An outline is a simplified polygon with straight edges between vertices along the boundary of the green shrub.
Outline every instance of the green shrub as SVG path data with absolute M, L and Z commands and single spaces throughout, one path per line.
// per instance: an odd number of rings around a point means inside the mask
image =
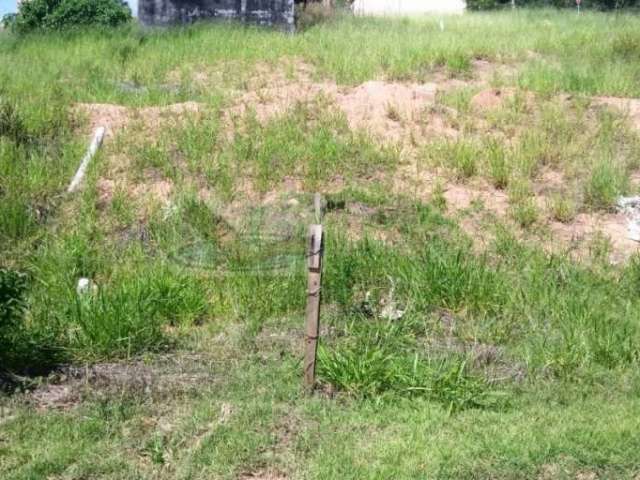
M 22 324 L 25 307 L 24 295 L 26 291 L 26 280 L 24 276 L 12 270 L 1 268 L 0 271 L 0 342 L 3 346 L 0 350 L 0 370 L 7 368 L 11 368 L 16 362 L 18 356 L 16 350 L 19 345 L 23 324 Z
M 495 9 L 503 6 L 507 3 L 510 3 L 510 0 L 467 0 L 467 8 L 470 10 L 486 10 Z
M 15 19 L 14 26 L 19 33 L 25 33 L 37 30 L 46 29 L 60 30 L 74 27 L 91 26 L 98 26 L 113 27 L 128 22 L 131 18 L 131 12 L 128 6 L 119 0 L 32 0 L 21 3 L 18 14 Z
M 26 297 L 28 286 L 27 276 L 11 269 L 0 268 L 0 346 L 0 374 L 9 371 L 27 372 L 32 371 L 43 371 L 55 362 L 55 349 L 52 349 L 48 338 L 39 332 L 31 330 L 25 322 L 25 316 L 27 309 Z
M 24 275 L 9 269 L 0 268 L 0 332 L 5 332 L 5 329 L 15 326 L 21 317 L 25 308 L 24 294 L 26 290 L 26 279 Z

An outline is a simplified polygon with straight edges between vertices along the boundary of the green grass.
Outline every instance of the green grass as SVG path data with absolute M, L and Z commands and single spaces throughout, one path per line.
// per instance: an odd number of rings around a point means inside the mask
M 207 24 L 161 30 L 125 29 L 16 37 L 0 31 L 0 384 L 9 392 L 0 396 L 0 477 L 5 478 L 248 478 L 269 474 L 286 478 L 612 478 L 636 479 L 640 381 L 640 259 L 609 262 L 614 242 L 598 234 L 589 239 L 588 254 L 578 260 L 569 247 L 551 237 L 537 242 L 552 220 L 571 226 L 576 215 L 608 215 L 618 195 L 636 192 L 640 140 L 622 113 L 592 105 L 591 95 L 640 96 L 638 50 L 640 19 L 635 15 L 518 10 L 447 18 L 442 32 L 437 18 L 407 19 L 337 18 L 293 36 L 258 28 Z M 335 81 L 342 89 L 379 78 L 401 82 L 478 81 L 478 59 L 515 71 L 513 76 L 496 73 L 487 81 L 507 92 L 496 109 L 477 109 L 472 96 L 483 87 L 469 82 L 440 94 L 420 126 L 435 115 L 458 133 L 446 138 L 415 135 L 413 145 L 382 143 L 363 128 L 355 129 L 327 96 L 295 103 L 262 122 L 251 106 L 229 126 L 229 111 L 243 91 L 274 84 L 268 69 L 292 79 L 303 62 L 315 81 Z M 82 192 L 70 197 L 64 190 L 86 146 L 86 119 L 72 113 L 77 102 L 111 103 L 133 107 L 161 106 L 184 101 L 199 102 L 199 112 L 155 124 L 135 115 L 126 133 L 109 137 L 91 166 Z M 313 218 L 312 191 L 323 191 L 327 202 L 318 393 L 306 396 L 301 385 L 302 330 L 306 295 L 305 234 Z M 509 196 L 502 216 L 476 202 L 459 213 L 447 196 L 448 185 L 473 188 L 483 182 Z M 43 406 L 44 374 L 61 363 L 116 372 L 109 375 L 54 377 L 74 394 L 58 408 Z M 79 278 L 90 278 L 96 288 L 79 295 L 75 289 Z M 389 104 L 384 121 L 405 122 L 396 106 Z

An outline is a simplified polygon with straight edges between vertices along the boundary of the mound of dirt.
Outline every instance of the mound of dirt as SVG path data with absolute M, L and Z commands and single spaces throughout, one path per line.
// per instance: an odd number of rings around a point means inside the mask
M 350 128 L 366 131 L 376 138 L 388 141 L 397 142 L 408 138 L 417 131 L 420 137 L 423 133 L 420 126 L 430 125 L 438 134 L 447 129 L 442 121 L 428 122 L 428 108 L 436 104 L 437 84 L 409 84 L 380 81 L 370 81 L 353 88 L 340 89 L 335 83 L 304 82 L 284 83 L 245 93 L 225 113 L 226 123 L 232 124 L 234 118 L 239 118 L 251 111 L 262 125 L 275 117 L 282 114 L 298 103 L 310 103 L 319 99 L 326 101 L 329 105 L 333 104 L 345 115 Z
M 185 102 L 165 106 L 140 108 L 138 109 L 110 104 L 82 103 L 76 104 L 73 109 L 74 117 L 87 117 L 90 131 L 94 131 L 97 127 L 105 126 L 107 136 L 112 136 L 119 131 L 126 128 L 134 122 L 139 121 L 145 129 L 151 132 L 157 132 L 166 121 L 174 121 L 188 115 L 194 115 L 202 112 L 202 105 L 196 102 Z
M 381 81 L 369 81 L 351 90 L 336 95 L 336 103 L 345 114 L 351 128 L 366 130 L 376 136 L 390 140 L 398 141 L 413 126 L 424 120 L 426 108 L 435 104 L 437 89 L 437 84 L 414 84 L 392 83 Z
M 262 124 L 279 115 L 284 113 L 298 103 L 309 103 L 320 96 L 331 97 L 337 93 L 337 85 L 333 83 L 302 83 L 287 83 L 249 91 L 242 95 L 225 113 L 226 123 L 231 124 L 234 118 L 242 117 L 250 112 L 254 114 L 257 120 Z
M 471 104 L 474 109 L 481 111 L 493 110 L 502 107 L 506 100 L 513 98 L 514 94 L 514 91 L 510 89 L 493 89 L 484 90 L 476 94 L 471 100 Z

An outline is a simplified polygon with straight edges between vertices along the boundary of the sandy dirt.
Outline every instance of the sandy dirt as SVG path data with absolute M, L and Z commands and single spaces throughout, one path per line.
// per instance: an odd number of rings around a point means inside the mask
M 134 122 L 139 122 L 148 133 L 156 133 L 166 122 L 175 121 L 189 115 L 196 115 L 202 112 L 202 105 L 196 102 L 186 102 L 160 107 L 147 107 L 138 109 L 110 104 L 78 103 L 73 107 L 73 116 L 87 118 L 86 131 L 93 131 L 98 127 L 103 125 L 106 129 L 106 136 L 111 137 L 130 126 Z
M 235 95 L 222 113 L 223 124 L 228 126 L 227 134 L 230 140 L 249 114 L 263 124 L 285 113 L 297 104 L 319 102 L 342 113 L 351 129 L 364 131 L 382 144 L 402 145 L 402 156 L 407 162 L 399 167 L 392 183 L 395 193 L 414 194 L 423 201 L 431 201 L 435 185 L 441 186 L 449 215 L 480 206 L 482 210 L 502 219 L 508 218 L 510 205 L 508 195 L 480 178 L 461 183 L 435 168 L 417 169 L 414 156 L 421 145 L 440 138 L 455 138 L 461 134 L 458 126 L 450 122 L 457 112 L 438 103 L 438 93 L 465 86 L 480 88 L 469 103 L 481 122 L 483 113 L 501 108 L 518 94 L 514 88 L 489 88 L 493 78 L 514 76 L 516 72 L 514 67 L 497 65 L 483 60 L 474 60 L 472 77 L 464 80 L 444 77 L 436 72 L 432 83 L 407 83 L 373 80 L 354 87 L 338 86 L 335 82 L 315 78 L 313 67 L 301 61 L 294 61 L 281 68 L 270 65 L 258 65 L 256 72 L 248 81 L 246 90 Z M 74 114 L 88 119 L 89 130 L 101 125 L 106 126 L 108 138 L 133 125 L 141 125 L 145 132 L 153 134 L 169 122 L 176 123 L 186 116 L 200 115 L 204 107 L 194 101 L 160 107 L 132 108 L 106 104 L 76 104 Z M 563 223 L 547 218 L 544 223 L 553 238 L 564 248 L 574 246 L 579 250 L 601 234 L 611 241 L 611 261 L 623 261 L 638 251 L 638 244 L 627 238 L 627 219 L 619 213 L 581 213 L 571 222 Z M 168 204 L 173 193 L 173 184 L 161 178 L 151 178 L 127 188 L 130 197 Z M 592 105 L 616 108 L 628 115 L 631 125 L 640 131 L 640 100 L 611 97 L 593 97 Z M 535 201 L 543 213 L 547 207 L 547 193 L 563 183 L 562 174 L 546 170 L 534 184 Z M 263 196 L 259 201 L 267 205 L 283 193 L 302 193 L 303 185 L 299 179 L 286 178 L 279 189 Z M 99 178 L 98 183 L 98 206 L 108 205 L 119 185 L 113 178 Z M 460 224 L 478 237 L 478 222 L 466 217 Z M 531 105 L 535 104 L 534 94 L 524 93 L 524 100 Z M 202 74 L 196 79 L 200 83 L 207 83 L 209 76 Z M 255 192 L 246 191 L 247 198 L 257 199 Z M 201 197 L 210 196 L 210 192 L 203 188 Z M 339 178 L 331 186 L 342 185 Z
M 640 131 L 640 99 L 612 97 L 608 97 L 594 97 L 592 100 L 594 104 L 607 106 L 616 108 L 629 116 L 630 123 L 634 129 Z

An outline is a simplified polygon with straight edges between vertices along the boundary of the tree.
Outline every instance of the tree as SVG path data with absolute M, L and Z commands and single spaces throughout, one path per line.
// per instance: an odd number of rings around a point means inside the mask
M 12 26 L 20 33 L 24 33 L 36 30 L 58 30 L 86 26 L 115 26 L 131 21 L 131 12 L 128 6 L 120 0 L 27 0 L 20 4 L 19 11 Z

